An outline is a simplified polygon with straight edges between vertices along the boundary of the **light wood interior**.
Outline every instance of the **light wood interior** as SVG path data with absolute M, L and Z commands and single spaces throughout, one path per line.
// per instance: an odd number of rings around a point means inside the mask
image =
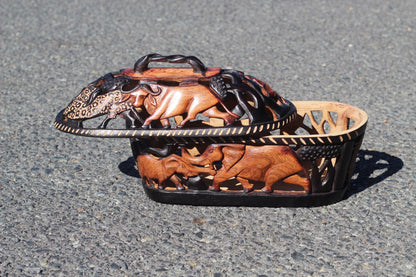
M 317 101 L 293 101 L 293 103 L 296 107 L 298 116 L 295 120 L 295 122 L 287 124 L 281 131 L 281 135 L 297 136 L 296 131 L 297 129 L 302 128 L 306 130 L 310 135 L 301 135 L 306 137 L 327 134 L 335 135 L 353 131 L 353 130 L 357 129 L 367 122 L 368 116 L 364 111 L 360 109 L 347 104 L 333 102 Z M 311 126 L 306 125 L 305 122 L 306 115 L 309 119 Z M 315 112 L 320 113 L 320 119 L 313 113 Z M 326 124 L 329 126 L 329 132 L 324 128 Z

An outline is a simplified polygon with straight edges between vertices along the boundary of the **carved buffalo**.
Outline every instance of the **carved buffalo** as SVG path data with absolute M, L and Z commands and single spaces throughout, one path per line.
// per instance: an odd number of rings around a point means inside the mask
M 161 120 L 162 124 L 166 129 L 170 127 L 168 118 L 183 114 L 187 114 L 186 118 L 181 121 L 177 127 L 183 127 L 186 122 L 195 118 L 199 112 L 206 116 L 223 119 L 226 125 L 232 124 L 238 116 L 230 111 L 222 112 L 216 106 L 220 101 L 216 98 L 208 88 L 199 84 L 183 86 L 148 85 L 139 85 L 131 91 L 124 94 L 122 101 L 132 102 L 134 107 L 145 107 L 145 109 L 150 115 L 144 122 L 142 128 L 148 128 L 151 122 L 155 120 Z
M 299 161 L 294 151 L 289 146 L 254 146 L 238 144 L 231 144 L 227 145 L 219 144 L 214 144 L 207 147 L 200 156 L 192 157 L 183 147 L 182 152 L 182 156 L 187 159 L 190 163 L 198 165 L 208 165 L 212 169 L 215 162 L 220 161 L 222 166 L 215 175 L 210 190 L 219 191 L 221 183 L 231 178 L 235 177 L 242 185 L 245 192 L 249 192 L 253 190 L 253 185 L 248 181 L 258 181 L 266 183 L 262 191 L 269 193 L 273 191 L 273 186 L 276 182 L 281 181 L 302 186 L 306 194 L 310 191 L 310 182 L 307 173 Z

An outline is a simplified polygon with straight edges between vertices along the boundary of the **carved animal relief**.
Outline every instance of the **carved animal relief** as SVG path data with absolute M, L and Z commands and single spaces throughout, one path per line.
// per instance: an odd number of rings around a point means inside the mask
M 312 206 L 332 203 L 341 200 L 348 187 L 357 154 L 363 138 L 367 120 L 365 112 L 346 104 L 326 102 L 290 102 L 279 95 L 265 82 L 239 71 L 206 66 L 194 56 L 148 54 L 139 59 L 133 67 L 104 75 L 86 86 L 56 118 L 55 127 L 62 131 L 82 136 L 120 138 L 129 138 L 135 161 L 146 193 L 154 200 L 167 203 L 205 205 L 284 206 Z M 172 63 L 185 64 L 185 67 L 148 67 L 152 63 Z M 125 119 L 123 127 L 113 127 L 118 121 Z

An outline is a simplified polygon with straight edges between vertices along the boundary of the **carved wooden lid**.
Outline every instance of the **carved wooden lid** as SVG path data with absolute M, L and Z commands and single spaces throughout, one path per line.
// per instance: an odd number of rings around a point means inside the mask
M 206 66 L 195 56 L 172 55 L 164 56 L 153 53 L 142 57 L 130 68 L 124 69 L 116 73 L 108 73 L 85 87 L 80 93 L 57 118 L 57 129 L 79 135 L 102 137 L 166 137 L 174 140 L 182 138 L 214 138 L 263 136 L 290 123 L 295 118 L 296 108 L 291 102 L 282 97 L 266 83 L 241 71 Z M 107 128 L 108 122 L 118 115 L 127 121 L 125 130 Z M 161 67 L 149 67 L 149 63 L 187 64 L 187 66 Z M 96 128 L 92 128 L 95 121 L 91 119 L 103 116 L 103 122 Z

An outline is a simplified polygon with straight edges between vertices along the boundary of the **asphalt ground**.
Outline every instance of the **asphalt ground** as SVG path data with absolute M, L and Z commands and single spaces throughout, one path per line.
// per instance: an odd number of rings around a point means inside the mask
M 135 1 L 4 1 L 0 2 L 0 236 L 0 276 L 416 276 L 415 203 L 416 132 L 415 128 L 416 48 L 416 1 Z M 99 139 L 79 137 L 57 131 L 53 128 L 54 117 L 85 85 L 108 72 L 132 66 L 139 57 L 151 53 L 196 55 L 207 65 L 241 70 L 269 83 L 280 94 L 290 100 L 323 100 L 343 102 L 359 107 L 369 113 L 369 122 L 350 190 L 345 200 L 332 205 L 314 208 L 199 207 L 161 204 L 147 199 L 133 166 L 128 139 Z

